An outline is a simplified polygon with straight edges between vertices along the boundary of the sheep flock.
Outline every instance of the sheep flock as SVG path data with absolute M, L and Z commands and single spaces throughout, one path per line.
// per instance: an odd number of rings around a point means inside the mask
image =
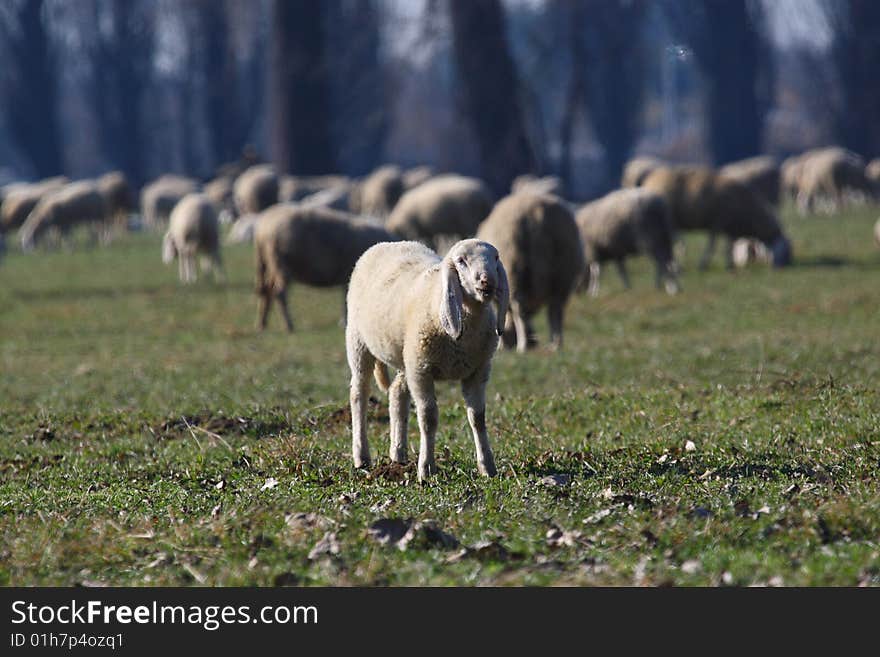
M 798 257 L 779 214 L 783 204 L 790 204 L 797 215 L 832 213 L 848 206 L 876 202 L 880 193 L 880 164 L 838 147 L 825 147 L 779 160 L 765 155 L 716 167 L 640 155 L 625 165 L 619 189 L 579 203 L 567 198 L 562 179 L 525 173 L 514 180 L 508 195 L 498 198 L 481 179 L 422 166 L 385 165 L 359 179 L 337 174 L 297 177 L 255 161 L 224 166 L 206 180 L 168 173 L 136 189 L 122 172 L 112 171 L 93 179 L 73 181 L 63 177 L 0 186 L 0 254 L 17 246 L 36 257 L 47 249 L 72 248 L 71 234 L 81 229 L 92 235 L 91 244 L 110 242 L 121 233 L 134 230 L 163 235 L 160 257 L 167 265 L 177 259 L 179 280 L 189 285 L 197 280 L 196 258 L 219 286 L 225 282 L 222 249 L 233 243 L 253 243 L 256 327 L 266 330 L 272 303 L 277 303 L 287 331 L 295 330 L 287 294 L 292 283 L 340 289 L 350 385 L 353 463 L 358 468 L 371 464 L 365 411 L 372 376 L 388 394 L 390 409 L 390 458 L 394 463 L 407 461 L 407 422 L 411 402 L 415 408 L 419 430 L 418 477 L 424 481 L 437 470 L 434 455 L 438 418 L 435 381 L 459 380 L 476 449 L 477 468 L 483 476 L 497 473 L 486 427 L 486 390 L 494 354 L 499 348 L 526 352 L 540 343 L 532 327 L 532 316 L 546 307 L 552 349 L 561 349 L 566 305 L 577 291 L 598 295 L 601 265 L 614 262 L 626 289 L 632 286 L 625 261 L 646 256 L 654 264 L 656 288 L 681 295 L 677 244 L 684 232 L 700 231 L 707 237 L 698 270 L 710 268 L 720 239 L 728 270 L 751 266 L 786 267 Z M 880 245 L 880 219 L 867 238 Z

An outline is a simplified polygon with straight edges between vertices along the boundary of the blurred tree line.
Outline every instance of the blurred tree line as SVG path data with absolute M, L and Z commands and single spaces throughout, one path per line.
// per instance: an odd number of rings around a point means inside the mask
M 559 174 L 573 196 L 589 197 L 616 185 L 623 164 L 635 153 L 720 164 L 766 151 L 781 155 L 824 143 L 838 142 L 871 157 L 880 155 L 880 88 L 874 79 L 880 67 L 880 3 L 875 0 L 805 0 L 823 8 L 831 35 L 827 48 L 775 44 L 765 0 L 230 0 L 3 0 L 0 6 L 0 177 L 86 176 L 120 167 L 138 184 L 166 171 L 206 178 L 249 145 L 283 171 L 299 174 L 342 173 L 358 176 L 387 161 L 480 175 L 500 194 L 519 173 Z

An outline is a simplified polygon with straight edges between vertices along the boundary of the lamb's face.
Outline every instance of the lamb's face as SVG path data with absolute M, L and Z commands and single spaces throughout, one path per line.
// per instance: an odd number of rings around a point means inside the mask
M 456 269 L 464 296 L 480 303 L 486 303 L 496 298 L 496 293 L 501 283 L 499 272 L 499 255 L 497 249 L 489 243 L 475 239 L 460 241 L 448 252 L 446 257 Z

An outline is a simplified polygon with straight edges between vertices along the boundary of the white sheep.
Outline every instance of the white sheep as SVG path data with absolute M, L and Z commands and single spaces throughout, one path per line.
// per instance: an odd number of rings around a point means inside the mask
M 212 270 L 215 279 L 222 278 L 222 263 L 220 253 L 218 221 L 216 208 L 210 199 L 203 193 L 192 193 L 183 197 L 175 206 L 170 215 L 169 227 L 163 239 L 162 256 L 164 264 L 170 264 L 177 256 L 179 263 L 179 272 L 180 280 L 185 283 L 194 283 L 197 277 L 195 259 L 197 255 L 202 254 L 202 270 Z
M 878 219 L 874 227 L 874 236 L 875 242 L 879 248 L 880 246 L 880 219 Z
M 417 472 L 421 482 L 436 471 L 434 445 L 438 414 L 434 385 L 436 380 L 460 380 L 475 444 L 478 469 L 482 475 L 493 476 L 497 473 L 485 425 L 485 389 L 489 378 L 491 362 L 504 326 L 509 299 L 507 275 L 496 248 L 487 242 L 470 239 L 457 242 L 443 258 L 419 242 L 378 243 L 360 257 L 351 276 L 347 300 L 346 348 L 351 374 L 352 453 L 355 467 L 369 467 L 370 457 L 366 431 L 366 408 L 371 370 L 382 389 L 388 389 L 391 424 L 390 459 L 400 463 L 407 462 L 406 434 L 410 396 L 415 403 L 421 439 Z M 386 367 L 398 370 L 391 385 Z

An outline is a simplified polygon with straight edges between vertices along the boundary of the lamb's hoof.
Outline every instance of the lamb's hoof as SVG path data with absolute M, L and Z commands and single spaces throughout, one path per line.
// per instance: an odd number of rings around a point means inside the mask
M 371 460 L 369 456 L 362 456 L 355 456 L 353 460 L 355 469 L 369 470 L 371 467 Z
M 433 475 L 437 475 L 438 469 L 435 462 L 431 461 L 432 462 L 419 463 L 418 471 L 419 483 L 427 483 L 427 480 Z
M 493 461 L 490 461 L 486 463 L 478 463 L 478 470 L 482 476 L 491 477 L 495 477 L 497 474 L 497 470 L 495 465 Z

